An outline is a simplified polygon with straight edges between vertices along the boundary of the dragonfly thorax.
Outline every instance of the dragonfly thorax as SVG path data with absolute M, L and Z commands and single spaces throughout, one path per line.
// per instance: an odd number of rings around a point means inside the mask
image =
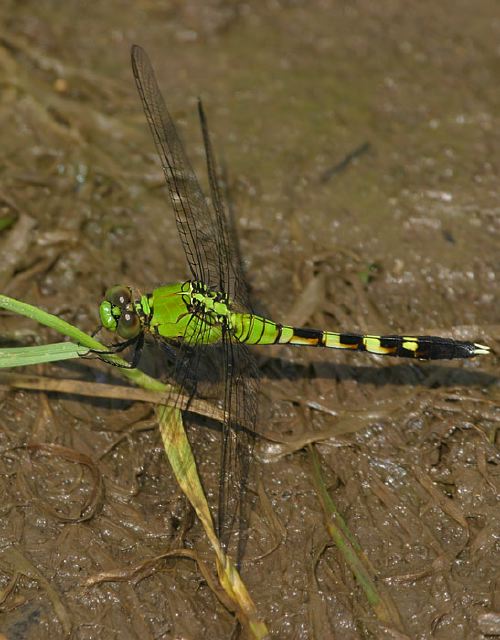
M 228 317 L 230 310 L 229 306 L 230 302 L 227 294 L 223 292 L 212 289 L 203 283 L 198 281 L 191 281 L 191 304 L 193 313 L 208 314 L 214 316 L 221 321 Z

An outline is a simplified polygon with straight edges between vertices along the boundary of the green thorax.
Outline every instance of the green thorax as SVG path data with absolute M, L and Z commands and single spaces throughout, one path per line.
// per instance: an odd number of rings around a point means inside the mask
M 152 293 L 141 297 L 136 306 L 139 313 L 143 318 L 143 329 L 157 335 L 172 339 L 183 339 L 189 342 L 209 344 L 220 341 L 222 334 L 222 326 L 226 323 L 230 314 L 229 303 L 226 295 L 219 292 L 213 291 L 201 283 L 193 281 L 174 283 L 156 288 Z

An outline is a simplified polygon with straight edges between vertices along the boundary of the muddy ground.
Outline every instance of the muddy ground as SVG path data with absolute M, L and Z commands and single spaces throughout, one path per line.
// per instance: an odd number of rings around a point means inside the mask
M 163 180 L 132 80 L 128 53 L 134 41 L 148 50 L 166 98 L 200 176 L 205 176 L 196 111 L 197 96 L 203 97 L 217 154 L 224 166 L 252 297 L 261 311 L 282 322 L 347 331 L 434 333 L 482 342 L 498 350 L 499 286 L 500 10 L 496 0 L 425 2 L 158 2 L 7 2 L 0 6 L 0 196 L 3 214 L 14 214 L 16 222 L 0 236 L 0 291 L 44 308 L 91 332 L 97 326 L 97 307 L 105 287 L 122 281 L 146 289 L 189 275 L 171 211 L 162 188 Z M 429 638 L 458 640 L 500 634 L 499 471 L 499 393 L 496 355 L 458 363 L 415 363 L 330 351 L 273 347 L 254 349 L 263 379 L 258 430 L 274 439 L 258 439 L 251 490 L 255 503 L 242 573 L 259 613 L 275 638 Z M 235 630 L 235 618 L 221 606 L 191 559 L 161 560 L 134 574 L 144 561 L 173 548 L 195 549 L 210 563 L 210 550 L 171 474 L 149 406 L 3 388 L 1 398 L 0 632 L 10 640 L 38 638 L 228 638 Z M 332 498 L 372 566 L 377 585 L 392 614 L 386 620 L 368 599 L 328 535 L 313 483 L 308 442 L 318 451 Z M 209 496 L 217 489 L 217 433 L 195 428 L 190 433 Z M 34 368 L 28 373 L 98 382 L 118 381 L 116 373 L 97 361 Z M 26 320 L 0 315 L 1 342 L 27 344 L 57 340 L 58 336 Z M 108 571 L 123 577 L 89 586 L 89 578 Z M 83 512 L 99 477 L 103 485 L 91 511 Z M 62 445 L 66 450 L 40 449 L 41 443 Z

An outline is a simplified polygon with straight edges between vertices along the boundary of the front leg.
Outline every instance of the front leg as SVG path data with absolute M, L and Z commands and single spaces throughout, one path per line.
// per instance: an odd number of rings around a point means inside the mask
M 109 349 L 107 351 L 92 349 L 89 352 L 96 354 L 98 357 L 108 355 L 114 355 L 123 351 L 128 347 L 134 345 L 134 350 L 131 363 L 123 364 L 110 363 L 114 366 L 124 368 L 128 368 L 132 369 L 137 367 L 141 357 L 144 345 L 144 334 L 140 333 L 139 335 L 128 340 L 110 345 L 106 345 Z

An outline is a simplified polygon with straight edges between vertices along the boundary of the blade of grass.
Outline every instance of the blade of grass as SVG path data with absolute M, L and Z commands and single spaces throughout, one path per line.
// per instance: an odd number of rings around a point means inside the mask
M 75 342 L 92 349 L 103 349 L 103 346 L 96 340 L 76 327 L 56 316 L 45 311 L 40 308 L 4 295 L 0 293 L 0 307 L 6 310 L 32 319 L 41 324 L 49 327 L 70 338 Z
M 180 487 L 188 497 L 205 530 L 216 556 L 216 562 L 220 583 L 236 607 L 236 614 L 244 628 L 249 630 L 253 638 L 261 639 L 268 637 L 268 631 L 265 623 L 258 618 L 256 608 L 235 566 L 229 557 L 224 553 L 216 534 L 208 504 L 201 483 L 192 451 L 183 426 L 181 413 L 177 409 L 164 405 L 159 405 L 156 410 L 160 427 L 160 431 L 166 454 L 168 458 Z
M 13 389 L 20 389 L 78 395 L 87 397 L 112 399 L 129 401 L 148 402 L 156 404 L 167 402 L 171 394 L 171 386 L 165 385 L 167 393 L 142 389 L 137 389 L 129 386 L 112 384 L 87 382 L 82 380 L 53 378 L 46 376 L 32 375 L 17 373 L 0 372 L 0 387 L 7 387 Z M 181 410 L 185 410 L 189 407 L 189 411 L 215 420 L 222 421 L 226 418 L 224 412 L 220 409 L 206 401 L 196 398 L 192 400 L 187 396 L 176 396 L 176 405 Z
M 365 594 L 369 603 L 378 619 L 384 624 L 393 626 L 403 633 L 403 626 L 398 612 L 389 595 L 384 593 L 379 583 L 378 588 L 374 578 L 375 570 L 341 516 L 329 494 L 323 477 L 320 460 L 314 445 L 308 445 L 308 452 L 312 463 L 313 479 L 317 494 L 323 510 L 327 530 L 335 544 L 347 563 Z
M 62 342 L 36 346 L 26 347 L 12 347 L 0 349 L 0 368 L 17 367 L 82 357 L 89 353 L 89 349 L 70 342 Z

